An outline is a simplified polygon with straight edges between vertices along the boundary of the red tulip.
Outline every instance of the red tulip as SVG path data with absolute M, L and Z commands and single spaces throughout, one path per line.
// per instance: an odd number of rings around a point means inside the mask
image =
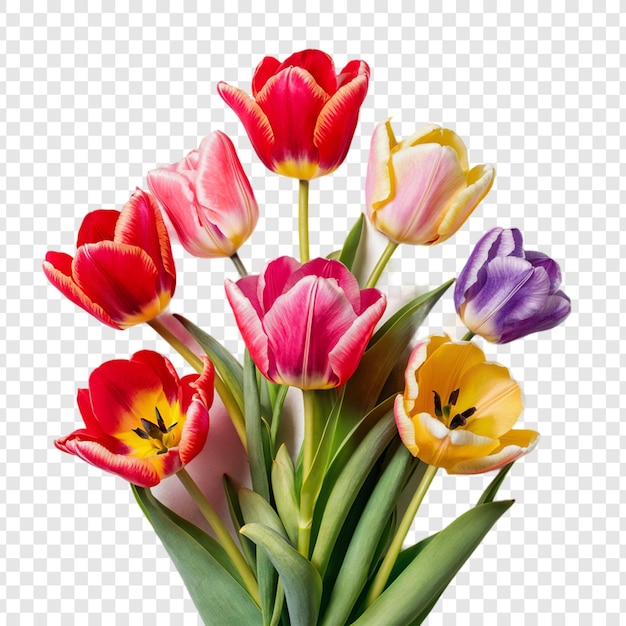
M 252 189 L 231 141 L 223 132 L 215 131 L 203 140 L 198 150 L 193 150 L 181 161 L 166 167 L 155 169 L 148 173 L 148 186 L 163 208 L 175 230 L 182 245 L 190 254 L 200 257 L 231 257 L 252 233 L 258 220 L 258 208 Z
M 175 473 L 200 453 L 206 441 L 209 425 L 209 412 L 213 399 L 214 367 L 205 356 L 205 369 L 201 375 L 195 374 L 179 378 L 170 361 L 157 353 L 147 350 L 136 353 L 130 360 L 115 360 L 104 363 L 91 374 L 88 389 L 80 389 L 76 398 L 86 427 L 55 441 L 56 448 L 77 456 L 95 466 L 115 474 L 139 486 L 152 487 L 166 477 Z
M 167 307 L 175 289 L 176 278 L 170 243 L 164 222 L 154 198 L 141 190 L 137 190 L 120 212 L 112 210 L 98 210 L 87 214 L 78 233 L 76 258 L 60 252 L 47 252 L 43 267 L 46 277 L 70 300 L 113 328 L 122 329 L 153 319 Z
M 346 267 L 337 261 L 318 258 L 302 265 L 290 257 L 282 257 L 269 263 L 261 275 L 242 278 L 236 283 L 226 280 L 226 292 L 240 330 L 254 362 L 265 377 L 274 382 L 306 389 L 326 389 L 336 387 L 344 383 L 352 376 L 385 309 L 386 298 L 375 289 L 360 289 L 356 280 Z
M 337 76 L 331 56 L 319 50 L 307 50 L 293 54 L 285 62 L 266 56 L 256 69 L 252 83 L 252 99 L 246 93 L 223 82 L 218 83 L 218 92 L 239 117 L 244 125 L 257 154 L 266 167 L 279 174 L 305 180 L 322 176 L 335 170 L 345 160 L 356 126 L 360 107 L 366 95 L 369 81 L 369 66 L 363 61 L 352 60 Z

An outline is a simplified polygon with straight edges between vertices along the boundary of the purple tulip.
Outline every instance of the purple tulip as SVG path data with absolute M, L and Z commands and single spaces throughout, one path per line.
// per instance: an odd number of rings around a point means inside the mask
M 506 343 L 534 332 L 551 329 L 563 321 L 571 311 L 570 299 L 560 290 L 561 276 L 558 264 L 543 253 L 524 250 L 521 232 L 517 229 L 494 228 L 483 236 L 476 246 L 456 282 L 454 296 L 455 307 L 464 324 L 474 333 L 494 343 Z

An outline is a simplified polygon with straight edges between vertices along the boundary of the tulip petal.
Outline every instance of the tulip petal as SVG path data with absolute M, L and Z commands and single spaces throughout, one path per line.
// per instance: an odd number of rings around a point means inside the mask
M 339 380 L 331 368 L 329 361 L 329 353 L 351 326 L 356 317 L 344 294 L 337 284 L 314 276 L 307 276 L 301 280 L 290 290 L 278 298 L 263 320 L 263 325 L 268 337 L 270 349 L 273 353 L 282 355 L 276 364 L 277 375 L 284 383 L 304 389 L 323 388 L 331 388 L 337 386 Z
M 255 70 L 252 82 L 252 95 L 255 99 L 260 91 L 261 91 L 268 79 L 276 73 L 281 64 L 279 60 L 273 57 L 266 56 L 259 64 Z
M 419 458 L 427 464 L 446 468 L 452 467 L 463 461 L 487 455 L 500 445 L 498 440 L 478 435 L 462 429 L 450 430 L 437 419 L 426 413 L 420 413 L 412 419 L 416 432 L 415 438 L 419 443 Z
M 306 276 L 316 276 L 327 279 L 334 279 L 352 306 L 357 316 L 361 311 L 361 293 L 358 282 L 352 273 L 339 261 L 321 258 L 316 258 L 292 271 L 291 275 L 285 284 L 282 292 L 285 292 L 295 285 Z M 379 294 L 376 289 L 374 294 Z
M 376 216 L 375 211 L 391 199 L 394 192 L 394 177 L 391 165 L 391 151 L 396 142 L 389 120 L 383 124 L 379 124 L 375 129 L 371 141 L 366 180 L 366 203 L 369 217 L 376 226 Z
M 353 60 L 348 63 L 341 71 L 337 77 L 337 89 L 338 89 L 350 82 L 359 76 L 366 76 L 369 81 L 370 69 L 366 62 L 359 60 Z
M 73 259 L 68 255 L 64 253 L 52 252 L 47 252 L 45 260 L 43 264 L 43 270 L 49 281 L 71 301 L 107 325 L 117 329 L 121 329 L 125 327 L 118 321 L 114 321 L 108 313 L 98 304 L 91 299 L 74 281 L 71 276 Z
M 414 457 L 417 457 L 419 453 L 419 447 L 415 439 L 415 428 L 411 419 L 405 408 L 405 402 L 403 396 L 400 394 L 396 396 L 394 404 L 394 414 L 396 423 L 400 437 L 403 443 Z
M 468 171 L 469 165 L 466 146 L 458 135 L 454 131 L 431 124 L 427 124 L 421 128 L 415 133 L 401 142 L 397 149 L 402 150 L 411 146 L 433 143 L 443 146 L 448 146 L 454 150 L 457 155 L 461 168 L 464 172 Z
M 106 433 L 102 429 L 98 420 L 93 411 L 89 389 L 79 389 L 77 393 L 77 403 L 82 417 L 88 432 L 95 436 L 106 436 Z
M 490 341 L 499 341 L 504 323 L 513 324 L 532 317 L 542 310 L 549 294 L 550 280 L 546 272 L 541 268 L 534 268 L 524 259 L 509 256 L 495 258 L 484 266 L 484 285 L 466 304 L 463 311 L 464 324 L 473 331 Z
M 143 350 L 134 354 L 130 359 L 130 363 L 139 365 L 143 369 L 153 372 L 159 380 L 166 398 L 169 404 L 173 404 L 178 398 L 178 394 L 180 381 L 177 373 L 171 362 L 167 358 L 162 355 L 150 350 Z
M 132 432 L 134 428 L 141 426 L 141 418 L 151 421 L 155 420 L 155 408 L 165 399 L 162 382 L 155 372 L 145 367 L 141 363 L 122 360 L 113 360 L 105 363 L 92 372 L 89 381 L 92 408 L 103 431 L 113 436 L 123 432 Z
M 525 320 L 521 320 L 511 324 L 504 324 L 502 335 L 498 343 L 507 343 L 513 340 L 524 336 L 533 332 L 538 332 L 551 329 L 562 322 L 571 313 L 571 304 L 570 300 L 562 291 L 558 291 L 556 294 L 547 296 L 542 310 Z
M 463 461 L 448 469 L 448 473 L 453 474 L 476 474 L 499 469 L 504 466 L 516 460 L 532 451 L 535 447 L 539 438 L 539 433 L 528 430 L 512 430 L 504 436 L 500 438 L 500 446 L 491 454 L 484 457 L 471 459 Z
M 561 283 L 562 278 L 559 265 L 554 260 L 543 253 L 535 251 L 525 251 L 524 255 L 526 260 L 530 262 L 533 267 L 542 267 L 548 275 L 550 279 L 550 291 L 553 293 L 557 291 Z
M 76 437 L 71 435 L 60 442 L 55 442 L 60 449 L 75 455 L 94 466 L 117 475 L 136 485 L 148 488 L 152 487 L 159 483 L 161 478 L 151 460 L 117 453 L 111 451 L 99 441 L 82 436 Z
M 286 69 L 293 67 L 299 68 L 310 74 L 320 88 L 326 92 L 329 96 L 333 95 L 337 89 L 337 77 L 335 73 L 334 63 L 331 56 L 321 50 L 313 49 L 306 50 L 294 53 L 285 60 L 276 70 L 276 74 Z
M 476 365 L 483 364 L 485 360 L 484 353 L 474 343 L 465 343 L 461 344 L 449 342 L 444 342 L 437 349 L 430 353 L 419 370 L 417 375 L 418 387 L 418 393 L 413 413 L 425 412 L 433 414 L 434 410 L 434 391 L 439 394 L 444 405 L 452 392 L 460 388 L 463 377 L 468 369 Z
M 346 381 L 353 375 L 359 363 L 354 357 L 355 354 L 363 354 L 373 334 L 376 325 L 381 318 L 386 308 L 386 299 L 380 292 L 378 300 L 370 306 L 355 319 L 350 328 L 343 332 L 338 342 L 328 355 L 328 360 L 333 371 L 340 381 Z
M 361 75 L 341 87 L 324 106 L 319 115 L 314 132 L 314 142 L 319 151 L 320 170 L 325 173 L 333 171 L 343 162 L 348 152 L 358 120 L 359 110 L 367 94 L 369 75 Z
M 77 287 L 89 298 L 96 302 L 113 316 L 115 322 L 121 327 L 125 327 L 154 318 L 163 308 L 156 286 L 158 274 L 153 262 L 147 254 L 139 248 L 106 242 L 95 244 L 87 244 L 79 249 L 73 264 L 73 274 Z
M 438 242 L 442 242 L 449 238 L 457 232 L 491 188 L 495 177 L 495 167 L 487 165 L 480 165 L 473 168 L 468 175 L 468 186 L 459 193 L 447 211 L 438 228 L 439 237 Z
M 264 270 L 258 278 L 257 291 L 258 300 L 261 304 L 263 312 L 268 311 L 276 299 L 286 291 L 288 282 L 291 284 L 290 277 L 303 266 L 297 260 L 287 256 L 283 256 L 269 262 Z
M 120 211 L 112 210 L 100 209 L 87 214 L 83 220 L 80 227 L 77 238 L 77 248 L 87 243 L 96 243 L 101 241 L 114 239 L 116 224 L 120 215 Z
M 151 190 L 159 200 L 181 244 L 190 254 L 203 258 L 209 258 L 219 256 L 229 256 L 236 250 L 231 242 L 212 224 L 201 220 L 192 186 L 187 177 L 180 173 L 164 168 L 159 168 L 148 173 L 148 183 Z
M 305 179 L 312 178 L 315 174 L 319 160 L 318 150 L 313 140 L 314 131 L 318 116 L 328 98 L 326 92 L 318 86 L 310 73 L 298 67 L 290 67 L 270 78 L 256 101 L 266 115 L 274 135 L 274 141 L 271 152 L 272 169 L 285 175 Z
M 476 434 L 496 439 L 500 438 L 514 426 L 523 410 L 523 406 L 520 386 L 510 376 L 507 368 L 494 363 L 482 363 L 466 370 L 459 383 L 460 392 L 454 411 L 459 413 L 471 407 L 475 408 L 474 416 L 468 418 L 464 429 Z
M 198 396 L 191 403 L 187 409 L 185 423 L 181 438 L 179 445 L 179 451 L 181 462 L 185 465 L 198 455 L 202 450 L 206 442 L 209 428 L 209 412 L 207 407 Z
M 460 166 L 456 152 L 449 147 L 436 144 L 428 144 L 414 146 L 392 154 L 392 166 L 396 182 L 395 196 L 377 215 L 380 224 L 384 224 L 384 231 L 395 242 L 409 241 L 413 243 L 428 244 L 437 242 L 439 238 L 439 226 L 450 201 L 456 196 L 465 185 L 465 175 Z
M 229 138 L 223 132 L 215 131 L 203 140 L 199 148 L 200 155 L 195 176 L 195 192 L 197 201 L 200 206 L 200 219 L 203 224 L 207 222 L 214 224 L 228 241 L 233 254 L 250 235 L 258 221 L 258 209 L 251 186 Z
M 158 291 L 173 294 L 176 282 L 176 272 L 169 237 L 158 206 L 154 198 L 149 194 L 138 189 L 131 197 L 122 210 L 116 225 L 115 234 L 115 242 L 141 248 L 152 260 L 158 271 Z
M 217 86 L 218 92 L 222 98 L 234 111 L 240 119 L 244 126 L 255 151 L 266 167 L 273 170 L 271 155 L 272 148 L 275 142 L 274 132 L 266 114 L 257 103 L 241 90 L 233 87 L 224 82 L 220 82 Z
M 268 339 L 262 324 L 259 311 L 254 304 L 254 300 L 248 297 L 236 283 L 226 279 L 225 286 L 227 298 L 235 316 L 236 322 L 253 361 L 266 377 L 270 367 L 270 359 Z M 243 279 L 238 283 L 252 286 L 252 281 Z M 257 277 L 247 277 L 252 280 Z M 256 292 L 252 297 L 256 298 Z

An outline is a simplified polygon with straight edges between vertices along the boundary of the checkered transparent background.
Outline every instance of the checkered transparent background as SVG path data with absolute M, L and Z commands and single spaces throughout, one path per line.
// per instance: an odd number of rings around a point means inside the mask
M 434 286 L 457 273 L 480 234 L 495 225 L 520 227 L 528 247 L 550 253 L 561 265 L 574 311 L 563 327 L 504 346 L 485 346 L 488 356 L 509 366 L 526 393 L 525 425 L 544 434 L 537 452 L 517 464 L 500 493 L 518 501 L 485 540 L 434 609 L 428 624 L 618 624 L 626 606 L 621 597 L 626 559 L 622 545 L 624 502 L 622 449 L 626 444 L 619 413 L 624 369 L 621 286 L 625 282 L 622 205 L 624 111 L 624 21 L 617 2 L 420 2 L 323 1 L 293 2 L 74 2 L 24 0 L 6 4 L 0 21 L 0 219 L 0 359 L 5 410 L 0 429 L 0 606 L 8 624 L 199 624 L 194 607 L 170 562 L 123 481 L 58 452 L 51 442 L 79 425 L 74 391 L 103 360 L 125 357 L 143 347 L 170 352 L 147 326 L 119 332 L 106 328 L 64 299 L 44 278 L 40 264 L 47 250 L 73 251 L 77 227 L 88 210 L 120 207 L 150 169 L 179 159 L 213 129 L 222 129 L 234 139 L 263 211 L 258 229 L 240 253 L 247 266 L 258 271 L 268 257 L 294 252 L 295 182 L 267 173 L 254 154 L 238 120 L 216 94 L 219 79 L 249 90 L 253 69 L 265 54 L 281 57 L 310 46 L 332 52 L 338 66 L 359 57 L 372 66 L 372 81 L 348 159 L 335 174 L 311 184 L 312 252 L 325 254 L 337 246 L 361 209 L 369 138 L 375 124 L 391 116 L 399 137 L 429 121 L 453 127 L 468 143 L 471 163 L 495 163 L 499 169 L 493 191 L 454 239 L 434 249 L 401 247 L 383 285 L 393 295 L 406 295 L 408 287 Z M 227 262 L 192 259 L 176 246 L 179 285 L 171 309 L 185 313 L 238 352 L 242 348 L 222 292 L 223 278 L 234 274 Z M 414 529 L 414 538 L 438 529 L 473 504 L 489 477 L 437 477 Z M 449 296 L 429 318 L 427 331 L 461 333 Z

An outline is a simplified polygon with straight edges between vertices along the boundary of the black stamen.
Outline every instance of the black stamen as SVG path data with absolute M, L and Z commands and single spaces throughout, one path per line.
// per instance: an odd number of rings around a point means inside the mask
M 157 423 L 160 430 L 164 434 L 168 432 L 168 430 L 160 413 L 158 407 L 155 407 L 155 410 L 157 419 Z
M 466 419 L 460 414 L 456 414 L 450 423 L 449 430 L 453 430 L 457 428 L 466 424 Z
M 467 409 L 461 413 L 454 416 L 450 423 L 449 428 L 451 431 L 461 426 L 465 426 L 467 419 L 475 413 L 476 409 L 475 407 L 470 407 L 472 408 Z
M 158 426 L 148 420 L 141 418 L 141 422 L 145 430 L 149 436 L 155 439 L 162 440 L 162 432 Z
M 438 417 L 442 417 L 442 410 L 441 399 L 439 395 L 436 391 L 433 390 L 434 396 L 434 405 L 435 415 Z
M 475 407 L 471 407 L 462 412 L 462 414 L 461 415 L 466 419 L 470 417 L 476 412 L 476 408 Z
M 460 389 L 455 389 L 457 390 L 452 391 L 450 395 L 448 400 L 448 404 L 454 406 L 456 403 L 459 395 Z
M 134 431 L 140 438 L 144 439 L 148 439 L 150 438 L 148 434 L 144 430 L 140 428 L 135 428 L 137 429 L 133 429 L 133 433 Z
M 175 422 L 177 423 L 172 424 L 167 430 L 166 432 L 168 433 L 172 431 L 177 424 L 179 422 Z

